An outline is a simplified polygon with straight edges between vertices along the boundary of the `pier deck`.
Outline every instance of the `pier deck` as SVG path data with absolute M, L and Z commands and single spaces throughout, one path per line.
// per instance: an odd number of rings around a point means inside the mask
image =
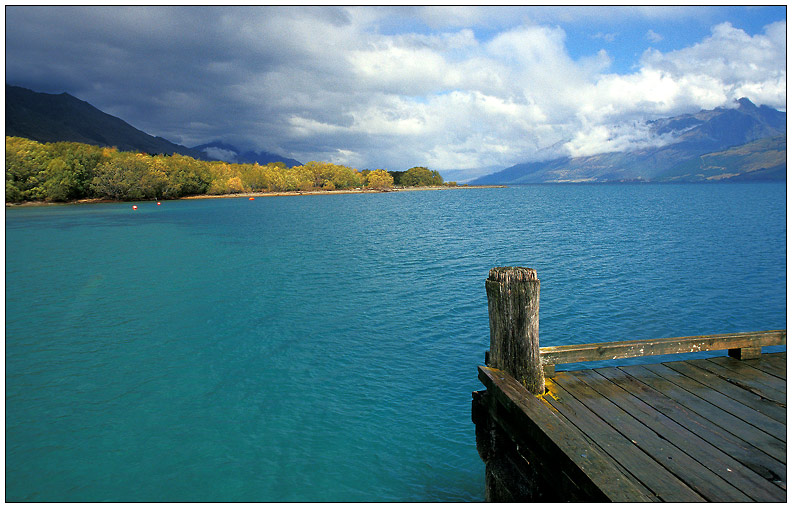
M 534 269 L 520 267 L 494 267 L 485 282 L 490 320 L 490 350 L 485 353 L 485 366 L 478 366 L 479 378 L 487 389 L 473 393 L 472 417 L 476 427 L 477 450 L 485 463 L 486 499 L 490 501 L 548 501 L 785 502 L 787 498 L 786 457 L 786 352 L 763 353 L 763 347 L 786 346 L 786 330 L 775 330 L 539 347 L 538 328 L 540 282 Z M 671 361 L 622 366 L 615 362 L 628 358 L 692 353 L 723 350 L 729 355 Z M 556 372 L 556 366 L 604 360 L 613 366 Z
M 690 502 L 786 501 L 786 352 L 765 354 L 748 361 L 728 357 L 561 372 L 546 380 L 546 393 L 535 397 L 504 371 L 481 366 L 479 372 L 493 416 L 508 426 L 512 438 L 525 444 L 520 457 L 529 462 L 542 462 L 542 467 L 564 472 L 546 494 L 549 500 L 579 491 L 582 498 L 592 500 Z M 555 497 L 553 487 L 561 491 Z

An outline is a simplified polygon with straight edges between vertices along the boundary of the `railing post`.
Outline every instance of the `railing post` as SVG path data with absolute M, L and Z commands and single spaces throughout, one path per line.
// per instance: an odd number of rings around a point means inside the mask
M 757 347 L 748 347 L 740 348 L 728 349 L 728 355 L 739 360 L 755 359 L 760 357 L 762 350 L 761 346 Z
M 485 284 L 488 300 L 490 331 L 490 348 L 488 365 L 507 372 L 534 394 L 545 393 L 545 380 L 540 358 L 538 332 L 540 282 L 534 269 L 518 267 L 499 267 L 491 269 Z

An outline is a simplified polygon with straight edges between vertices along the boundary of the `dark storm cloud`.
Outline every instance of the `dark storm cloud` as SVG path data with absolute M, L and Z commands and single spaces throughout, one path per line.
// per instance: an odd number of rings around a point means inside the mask
M 76 8 L 54 7 L 18 8 L 8 7 L 7 17 L 14 20 L 7 29 L 7 54 L 14 57 L 7 59 L 7 81 L 47 92 L 67 91 L 109 112 L 119 115 L 141 127 L 150 129 L 159 124 L 158 118 L 163 108 L 182 108 L 199 109 L 208 107 L 205 90 L 232 82 L 233 76 L 207 70 L 207 63 L 221 61 L 232 52 L 225 40 L 219 37 L 208 19 L 216 19 L 211 9 L 181 10 L 113 7 L 109 8 L 85 7 Z
M 253 106 L 265 118 L 276 113 L 252 90 L 234 94 L 235 84 L 248 82 L 256 75 L 265 74 L 302 57 L 298 48 L 284 40 L 287 33 L 283 27 L 271 27 L 272 11 L 250 8 L 225 9 L 208 7 L 168 8 L 124 7 L 8 7 L 7 54 L 7 82 L 49 92 L 67 91 L 154 134 L 179 138 L 183 132 L 186 142 L 198 142 L 186 132 L 185 123 L 200 131 L 203 124 L 209 130 L 227 128 L 249 116 Z M 336 23 L 344 23 L 344 17 L 331 12 L 329 18 Z M 281 92 L 263 86 L 264 97 Z M 285 37 L 267 37 L 274 32 Z M 197 132 L 202 137 L 210 132 Z

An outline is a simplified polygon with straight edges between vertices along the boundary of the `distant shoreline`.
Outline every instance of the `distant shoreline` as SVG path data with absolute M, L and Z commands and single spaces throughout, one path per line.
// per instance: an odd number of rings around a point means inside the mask
M 202 199 L 249 198 L 268 197 L 291 196 L 324 195 L 349 194 L 378 193 L 422 191 L 430 191 L 462 189 L 506 188 L 506 185 L 461 185 L 456 186 L 414 187 L 406 187 L 386 189 L 373 189 L 363 188 L 355 189 L 333 190 L 289 191 L 257 192 L 247 192 L 231 194 L 185 196 L 173 199 L 160 199 L 170 201 Z M 63 202 L 31 201 L 16 203 L 7 202 L 5 207 L 42 206 L 84 204 L 137 202 L 156 201 L 152 199 L 132 200 L 124 201 L 101 198 L 90 198 Z
M 186 196 L 178 199 L 202 199 L 225 198 L 252 197 L 270 197 L 285 196 L 318 195 L 353 194 L 372 193 L 404 192 L 417 191 L 432 191 L 458 189 L 491 188 L 505 188 L 505 185 L 481 185 L 479 186 L 437 186 L 405 187 L 385 189 L 371 189 L 367 188 L 334 190 L 287 191 L 259 192 L 251 192 L 231 194 L 205 195 Z

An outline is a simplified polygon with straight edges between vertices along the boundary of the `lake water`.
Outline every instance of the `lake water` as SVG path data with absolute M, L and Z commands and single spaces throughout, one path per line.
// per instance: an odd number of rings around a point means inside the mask
M 6 209 L 6 497 L 7 501 L 482 501 L 485 479 L 470 417 L 471 392 L 482 388 L 475 373 L 490 342 L 484 281 L 491 266 L 519 265 L 537 268 L 541 284 L 540 337 L 543 345 L 652 338 L 786 328 L 786 185 L 768 184 L 535 186 L 400 193 L 195 200 L 138 203 L 106 204 Z

